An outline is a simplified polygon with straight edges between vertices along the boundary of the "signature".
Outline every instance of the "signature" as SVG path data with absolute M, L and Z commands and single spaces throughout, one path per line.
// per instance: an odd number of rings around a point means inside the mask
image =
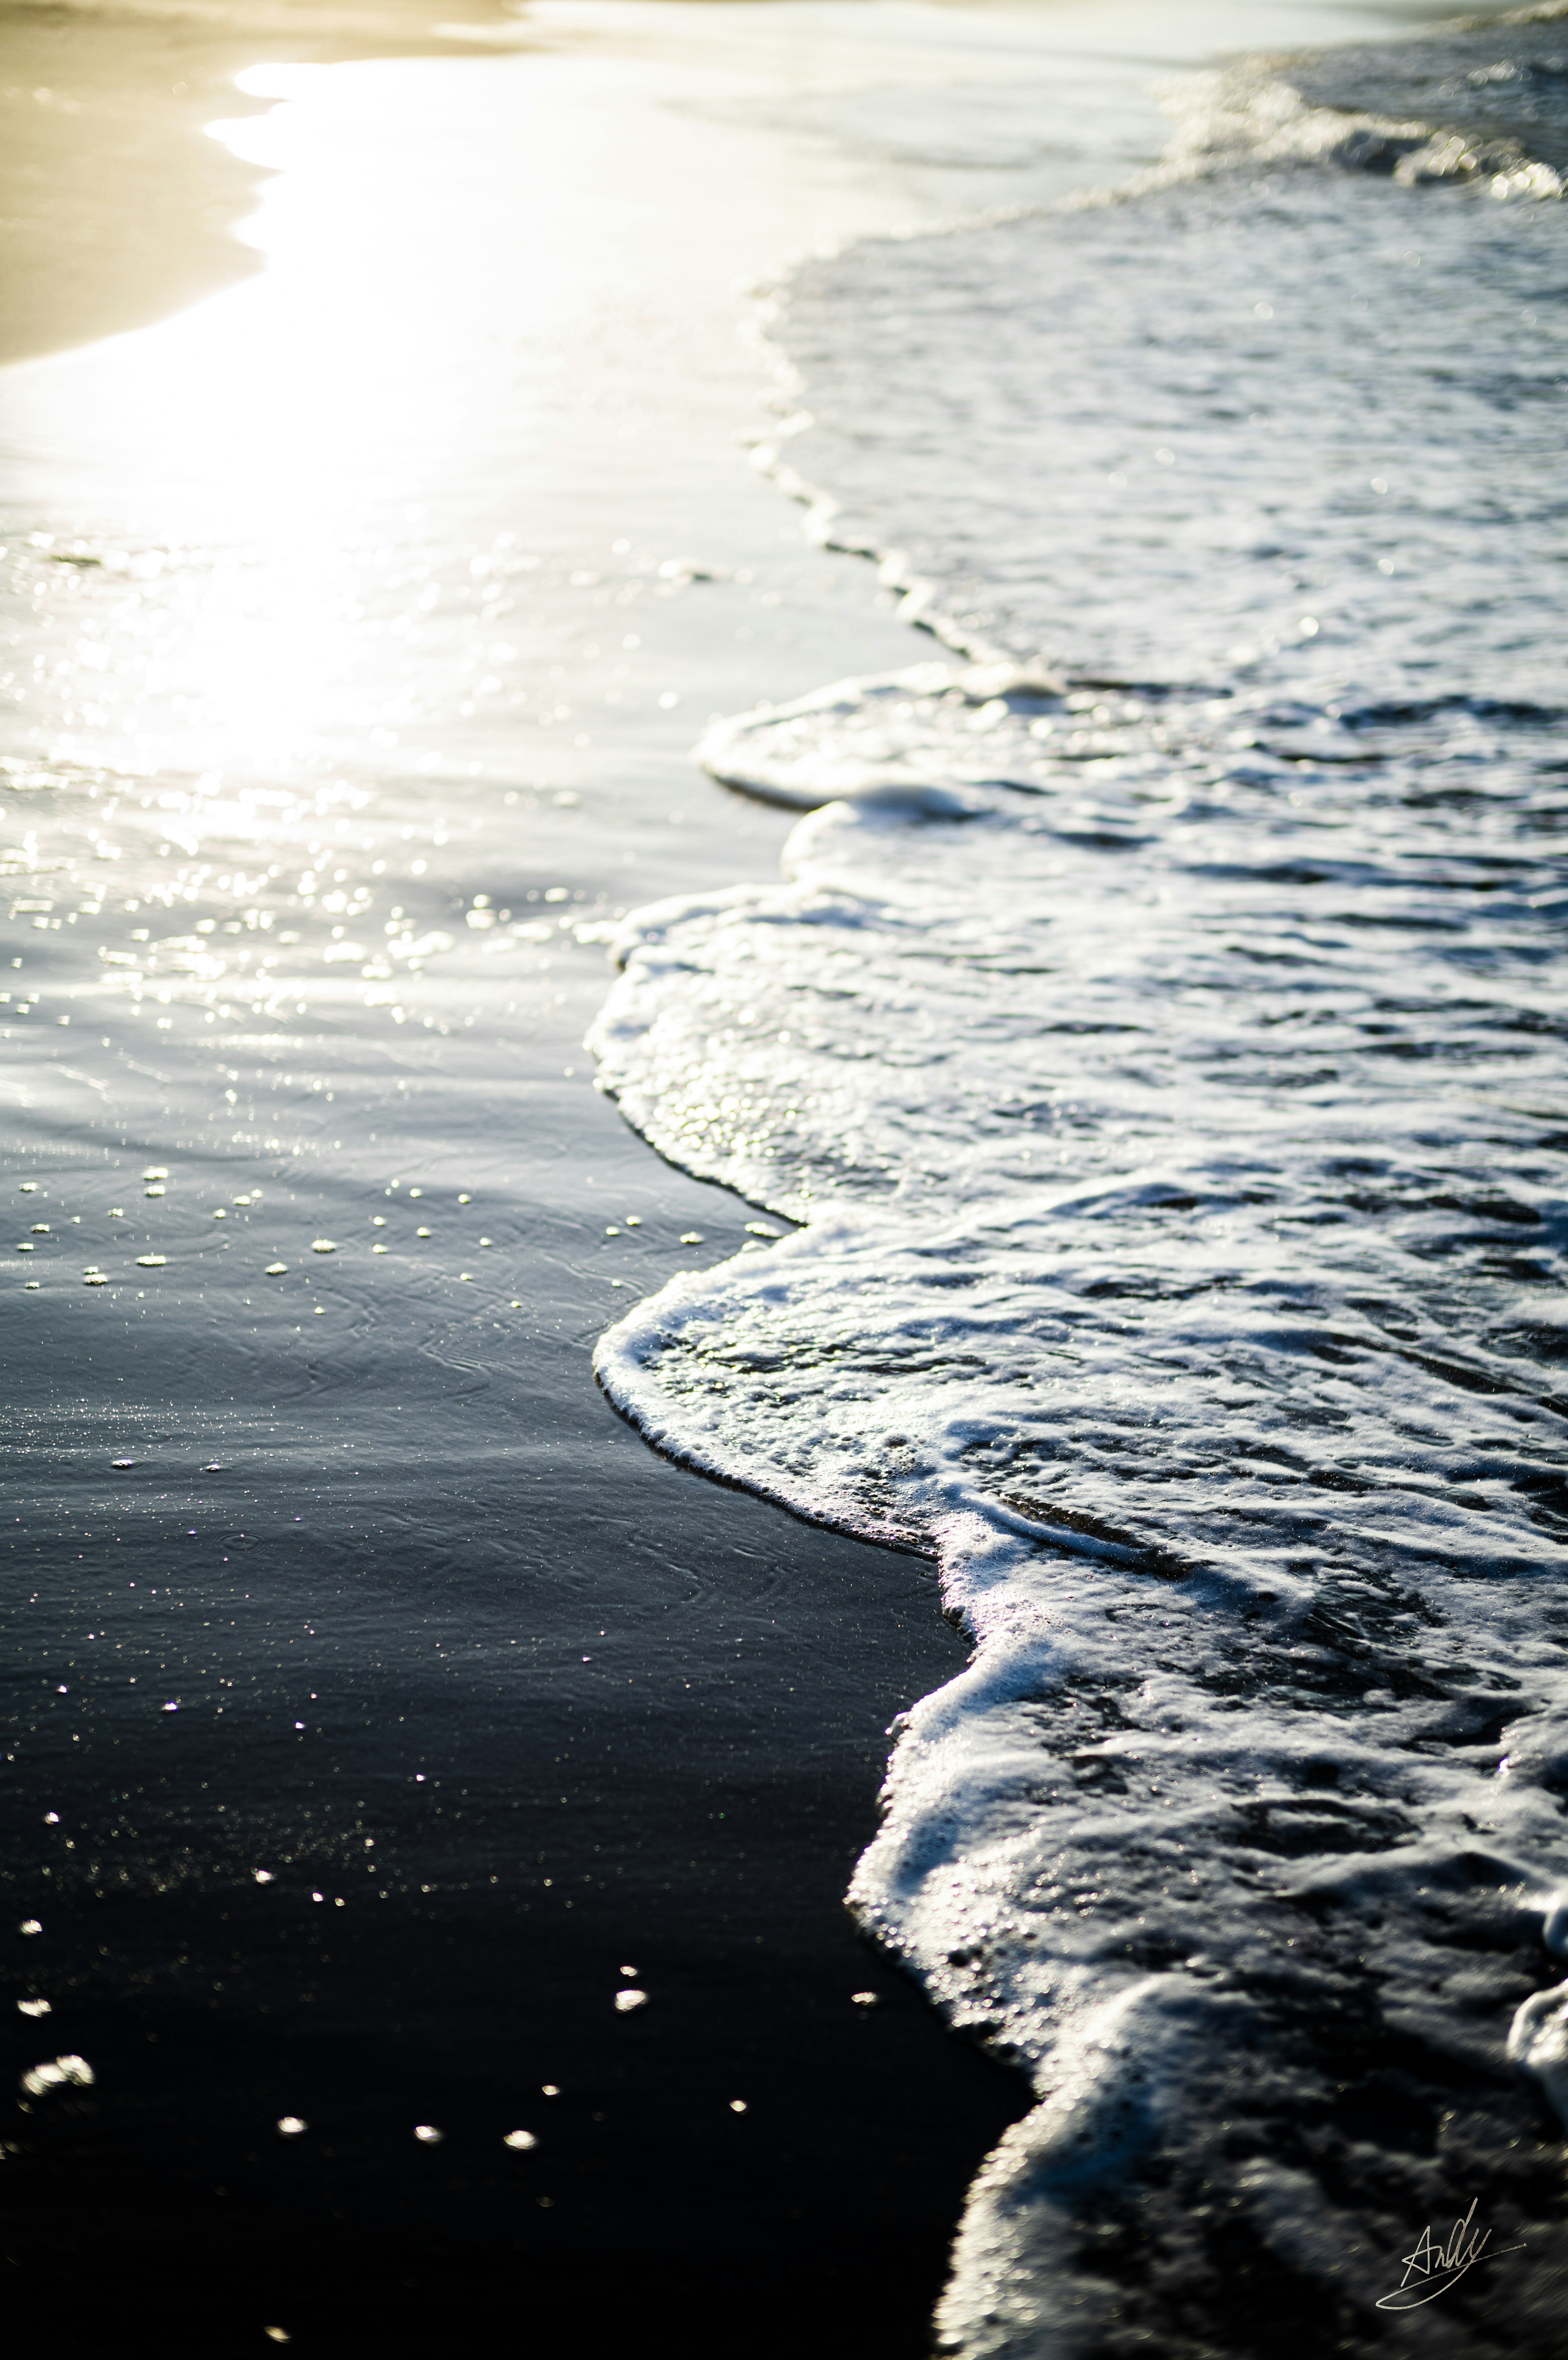
M 1477 2202 L 1473 2201 L 1466 2214 L 1456 2222 L 1445 2245 L 1435 2242 L 1430 2226 L 1424 2228 L 1414 2250 L 1401 2258 L 1406 2275 L 1398 2289 L 1377 2300 L 1377 2308 L 1391 2311 L 1407 2311 L 1427 2304 L 1454 2286 L 1476 2263 L 1526 2249 L 1523 2245 L 1488 2250 L 1491 2230 L 1472 2230 Z

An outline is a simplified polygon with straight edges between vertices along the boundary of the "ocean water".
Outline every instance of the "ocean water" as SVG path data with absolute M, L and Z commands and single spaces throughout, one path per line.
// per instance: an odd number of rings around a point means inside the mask
M 1316 57 L 1261 60 L 1173 89 L 1171 155 L 1127 191 L 928 237 L 867 241 L 809 264 L 772 298 L 769 324 L 792 413 L 768 461 L 829 544 L 866 552 L 938 648 L 924 661 L 717 725 L 702 754 L 727 785 L 803 811 L 778 880 L 662 901 L 621 926 L 622 973 L 593 1034 L 602 1084 L 667 1159 L 746 1195 L 764 1214 L 739 1256 L 641 1300 L 598 1348 L 600 1382 L 661 1450 L 824 1523 L 933 1557 L 972 1662 L 898 1723 L 880 1832 L 855 1872 L 851 1907 L 959 2027 L 1026 2068 L 1039 2096 L 973 2187 L 939 2323 L 944 2349 L 967 2355 L 1372 2351 L 1419 2300 L 1423 2352 L 1559 2351 L 1568 2307 L 1561 2120 L 1568 2103 L 1568 1834 L 1564 1229 L 1563 402 L 1568 16 L 1557 14 Z M 1409 2259 L 1471 2208 L 1495 2251 L 1465 2272 Z

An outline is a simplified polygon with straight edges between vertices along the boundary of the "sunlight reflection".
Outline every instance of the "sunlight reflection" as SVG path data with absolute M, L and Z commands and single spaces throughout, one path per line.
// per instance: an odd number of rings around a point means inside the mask
M 271 113 L 208 126 L 237 156 L 275 174 L 239 235 L 267 257 L 268 271 L 154 330 L 122 341 L 112 380 L 113 413 L 95 421 L 73 405 L 77 446 L 138 454 L 166 484 L 199 497 L 209 533 L 226 540 L 329 539 L 344 507 L 367 497 L 406 496 L 463 441 L 475 409 L 494 395 L 495 368 L 537 323 L 564 274 L 517 236 L 517 188 L 496 191 L 469 165 L 474 142 L 499 129 L 474 120 L 476 91 L 527 140 L 527 92 L 489 65 L 483 82 L 465 68 L 429 62 L 389 69 L 278 65 L 239 76 L 245 93 L 281 102 Z
M 727 464 L 757 387 L 756 358 L 737 334 L 736 289 L 807 245 L 902 219 L 903 199 L 833 168 L 803 170 L 794 132 L 760 137 L 751 107 L 773 83 L 821 78 L 817 18 L 781 11 L 764 70 L 702 41 L 691 53 L 585 57 L 571 51 L 256 68 L 238 78 L 235 110 L 208 133 L 258 173 L 255 208 L 240 234 L 267 268 L 158 325 L 3 373 L 7 619 L 24 653 L 7 680 L 0 785 L 20 824 L 6 869 L 29 880 L 30 918 L 51 935 L 112 902 L 133 923 L 124 945 L 101 949 L 92 989 L 302 1013 L 306 1002 L 392 1002 L 426 963 L 498 950 L 547 976 L 550 952 L 507 924 L 441 931 L 486 837 L 604 850 L 582 794 L 608 728 L 635 738 L 683 703 L 670 676 L 650 677 L 635 606 L 684 596 L 693 580 L 636 519 L 687 519 L 691 486 Z M 159 912 L 201 935 L 158 937 Z
M 280 102 L 266 115 L 212 124 L 210 134 L 272 175 L 242 236 L 267 257 L 267 271 L 155 328 L 13 377 L 12 412 L 28 441 L 60 458 L 93 509 L 114 509 L 114 547 L 98 540 L 78 563 L 106 564 L 127 579 L 114 611 L 68 652 L 80 678 L 49 740 L 55 756 L 130 758 L 136 768 L 277 770 L 323 755 L 322 730 L 383 726 L 408 705 L 400 656 L 440 593 L 422 552 L 421 495 L 450 488 L 512 432 L 510 381 L 572 277 L 529 169 L 529 90 L 503 65 L 403 61 L 395 67 L 267 66 L 238 77 L 245 94 Z

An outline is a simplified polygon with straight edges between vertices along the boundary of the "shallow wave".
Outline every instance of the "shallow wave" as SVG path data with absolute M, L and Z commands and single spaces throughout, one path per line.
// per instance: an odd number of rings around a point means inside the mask
M 1408 187 L 1296 161 L 1248 162 L 1073 213 L 1025 217 L 939 240 L 868 242 L 800 271 L 773 321 L 806 396 L 778 453 L 792 487 L 813 497 L 822 538 L 877 557 L 907 615 L 964 654 L 1123 683 L 1279 683 L 1326 705 L 1386 672 L 1407 697 L 1420 674 L 1442 668 L 1491 699 L 1561 700 L 1549 617 L 1561 596 L 1565 505 L 1558 441 L 1566 330 L 1560 296 L 1563 207 L 1464 187 Z
M 665 1288 L 603 1339 L 601 1381 L 659 1448 L 817 1519 L 930 1556 L 977 1647 L 967 1674 L 907 1716 L 852 1907 L 953 2017 L 1029 2070 L 1040 2099 L 976 2181 L 941 2320 L 946 2346 L 968 2354 L 1370 2350 L 1421 2228 L 1481 2201 L 1496 2243 L 1529 2248 L 1422 2317 L 1428 2349 L 1548 2352 L 1561 2343 L 1562 2152 L 1512 2071 L 1568 2104 L 1566 1956 L 1568 1608 L 1557 1580 L 1568 1526 L 1563 928 L 1561 346 L 1549 328 L 1568 221 L 1561 207 L 1253 160 L 1130 201 L 914 245 L 862 246 L 801 274 L 785 327 L 811 405 L 808 463 L 973 660 L 837 687 L 720 726 L 703 757 L 729 784 L 807 808 L 782 881 L 636 912 L 595 1041 L 603 1082 L 661 1153 L 799 1223 L 799 1233 Z

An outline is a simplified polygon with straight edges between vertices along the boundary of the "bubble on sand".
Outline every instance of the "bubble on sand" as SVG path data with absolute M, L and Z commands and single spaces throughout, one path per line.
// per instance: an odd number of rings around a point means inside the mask
M 278 2120 L 276 2126 L 279 2134 L 287 2137 L 293 2137 L 304 2134 L 309 2126 L 305 2119 L 292 2114 L 287 2114 Z
M 289 1265 L 280 1262 L 277 1262 L 266 1267 L 264 1274 L 273 1276 L 286 1274 Z
M 311 1241 L 311 1251 L 321 1254 L 333 1253 L 337 1250 L 335 1241 L 323 1238 L 319 1238 Z
M 413 2135 L 419 2142 L 428 2145 L 434 2145 L 441 2142 L 445 2134 L 439 2128 L 433 2125 L 422 2124 L 415 2125 Z
M 127 1470 L 133 1467 L 136 1462 L 130 1458 L 122 1458 L 111 1462 L 112 1468 L 120 1470 Z
M 157 1182 L 167 1181 L 169 1176 L 169 1167 L 148 1167 L 141 1175 L 144 1182 Z
M 154 1268 L 166 1266 L 167 1258 L 163 1254 L 150 1253 L 136 1258 L 136 1266 L 143 1268 Z
M 40 2097 L 65 2086 L 91 2086 L 95 2081 L 95 2073 L 86 2060 L 76 2054 L 65 2054 L 41 2063 L 20 2075 L 20 2085 L 30 2096 Z
M 681 1234 L 679 1241 L 684 1245 L 700 1245 L 705 1241 L 703 1234 L 691 1230 Z

